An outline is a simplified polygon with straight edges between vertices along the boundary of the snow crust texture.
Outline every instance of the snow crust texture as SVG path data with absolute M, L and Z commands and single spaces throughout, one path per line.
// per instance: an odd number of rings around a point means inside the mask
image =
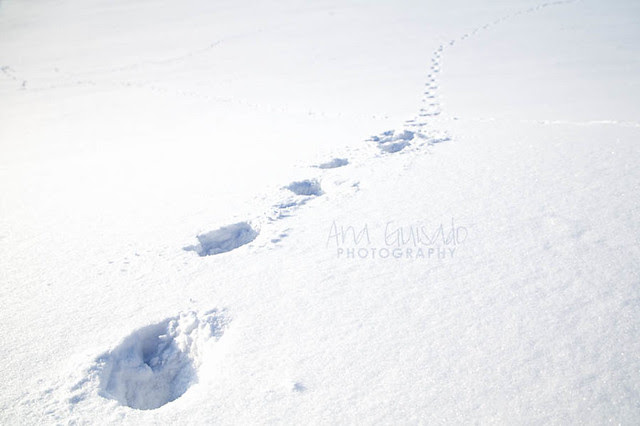
M 226 318 L 216 311 L 212 311 L 200 316 L 194 312 L 188 312 L 138 330 L 126 338 L 111 351 L 98 359 L 99 368 L 100 394 L 104 397 L 116 400 L 121 404 L 132 408 L 145 410 L 158 408 L 182 396 L 192 384 L 197 381 L 199 368 L 206 352 L 210 347 L 210 343 L 216 341 L 222 336 L 226 323 Z

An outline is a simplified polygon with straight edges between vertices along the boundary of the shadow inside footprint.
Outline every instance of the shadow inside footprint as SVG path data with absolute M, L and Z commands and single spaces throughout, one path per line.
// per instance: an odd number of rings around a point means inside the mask
M 200 256 L 208 256 L 228 252 L 251 242 L 258 236 L 258 232 L 251 227 L 247 222 L 240 222 L 235 224 L 229 225 L 207 233 L 196 236 L 200 244 L 184 247 L 185 251 L 194 251 Z
M 394 153 L 400 151 L 410 145 L 409 143 L 405 141 L 400 141 L 402 142 L 397 142 L 381 145 L 380 144 L 380 149 L 384 152 L 390 153 Z
M 321 169 L 329 169 L 341 167 L 345 166 L 349 164 L 349 161 L 345 158 L 334 158 L 334 159 L 328 162 L 323 163 L 316 166 L 317 167 Z
M 217 341 L 222 335 L 227 322 L 224 316 L 214 310 L 200 316 L 194 312 L 189 312 L 140 329 L 126 338 L 115 348 L 98 359 L 100 374 L 100 396 L 118 401 L 121 405 L 146 410 L 158 408 L 182 396 L 192 384 L 196 382 L 198 370 L 209 347 L 209 342 Z
M 293 182 L 285 188 L 297 195 L 308 196 L 318 196 L 323 194 L 319 181 L 312 179 L 310 180 L 305 180 L 301 181 Z

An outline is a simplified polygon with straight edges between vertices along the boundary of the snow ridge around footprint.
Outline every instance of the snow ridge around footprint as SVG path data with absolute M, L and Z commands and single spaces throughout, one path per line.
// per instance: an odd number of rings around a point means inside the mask
M 115 400 L 122 405 L 141 410 L 156 409 L 182 396 L 198 379 L 198 371 L 208 352 L 212 350 L 212 344 L 220 339 L 228 323 L 226 316 L 214 310 L 201 315 L 194 312 L 187 312 L 135 331 L 112 350 L 98 358 L 97 367 L 99 382 L 99 394 L 106 398 Z

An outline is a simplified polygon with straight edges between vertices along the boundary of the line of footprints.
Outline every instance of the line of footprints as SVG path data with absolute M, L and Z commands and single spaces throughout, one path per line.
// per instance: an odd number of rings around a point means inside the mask
M 216 351 L 217 342 L 222 339 L 232 320 L 226 311 L 216 309 L 203 312 L 188 311 L 136 330 L 112 349 L 99 355 L 84 368 L 77 372 L 80 376 L 65 393 L 67 404 L 75 407 L 94 393 L 133 409 L 150 410 L 158 408 L 181 397 L 198 378 L 203 363 L 209 358 L 209 353 Z M 375 156 L 383 156 L 414 152 L 424 146 L 448 140 L 447 136 L 429 129 L 431 123 L 441 112 L 438 96 L 438 78 L 441 67 L 441 56 L 446 47 L 441 44 L 432 55 L 422 106 L 415 118 L 407 121 L 403 129 L 387 131 L 368 140 L 379 148 Z M 228 252 L 252 242 L 259 236 L 259 219 L 253 223 L 240 221 L 197 236 L 197 243 L 183 248 L 200 256 L 210 256 Z M 316 198 L 325 194 L 320 177 L 291 182 L 280 190 L 281 198 L 261 218 L 262 222 L 272 223 L 289 216 L 297 209 Z M 334 158 L 330 161 L 313 166 L 326 174 L 327 170 L 353 166 L 349 158 Z M 300 378 L 290 377 L 288 392 L 301 393 L 308 389 Z M 286 236 L 286 231 L 273 237 L 270 241 L 274 245 Z M 553 4 L 568 3 L 560 1 L 538 6 L 523 12 L 531 12 Z M 481 29 L 490 28 L 487 24 L 459 38 L 463 40 Z M 1 68 L 1 72 L 11 77 L 11 69 Z M 494 21 L 495 24 L 522 12 Z M 357 190 L 357 182 L 350 185 L 343 185 Z M 51 396 L 50 388 L 43 395 Z M 456 44 L 454 39 L 448 45 Z
M 406 149 L 413 146 L 418 150 L 426 146 L 450 140 L 450 136 L 445 132 L 430 128 L 431 121 L 442 113 L 442 107 L 439 98 L 439 78 L 441 71 L 441 60 L 445 49 L 478 33 L 502 22 L 522 14 L 531 13 L 549 6 L 570 3 L 576 0 L 561 0 L 546 3 L 496 19 L 492 22 L 476 28 L 470 32 L 437 47 L 431 56 L 431 64 L 428 72 L 420 108 L 416 116 L 406 121 L 403 129 L 386 131 L 378 135 L 370 137 L 367 141 L 375 143 L 382 155 L 413 151 Z M 197 236 L 198 244 L 184 247 L 184 250 L 196 252 L 200 256 L 207 256 L 225 253 L 252 242 L 259 236 L 259 230 L 249 222 L 238 222 Z M 297 209 L 313 199 L 324 194 L 320 181 L 315 178 L 290 183 L 282 189 L 289 193 L 282 201 L 274 205 L 272 210 L 265 215 L 269 223 L 290 216 Z M 348 166 L 350 162 L 345 158 L 335 158 L 328 162 L 315 166 L 320 169 L 330 169 Z M 288 234 L 282 233 L 271 239 L 272 244 L 279 242 Z

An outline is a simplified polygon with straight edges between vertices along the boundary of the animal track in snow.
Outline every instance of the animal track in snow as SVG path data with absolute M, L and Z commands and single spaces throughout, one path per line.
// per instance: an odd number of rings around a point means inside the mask
M 95 369 L 98 373 L 100 396 L 118 401 L 121 404 L 132 408 L 146 410 L 158 408 L 182 396 L 198 379 L 198 371 L 209 352 L 213 349 L 212 344 L 222 336 L 229 322 L 224 315 L 215 310 L 199 315 L 194 312 L 182 313 L 178 316 L 166 319 L 162 322 L 139 329 L 126 338 L 112 350 L 97 359 Z
M 21 82 L 20 87 L 22 88 L 20 89 L 25 89 L 27 84 L 27 80 L 22 80 L 16 76 L 15 72 L 14 71 L 11 67 L 7 66 L 0 66 L 0 73 L 6 77 L 7 78 L 15 82 Z
M 258 236 L 258 232 L 250 225 L 246 222 L 241 222 L 225 226 L 213 231 L 196 236 L 200 244 L 184 247 L 185 251 L 194 251 L 200 256 L 208 256 L 228 252 L 242 246 L 252 242 Z

